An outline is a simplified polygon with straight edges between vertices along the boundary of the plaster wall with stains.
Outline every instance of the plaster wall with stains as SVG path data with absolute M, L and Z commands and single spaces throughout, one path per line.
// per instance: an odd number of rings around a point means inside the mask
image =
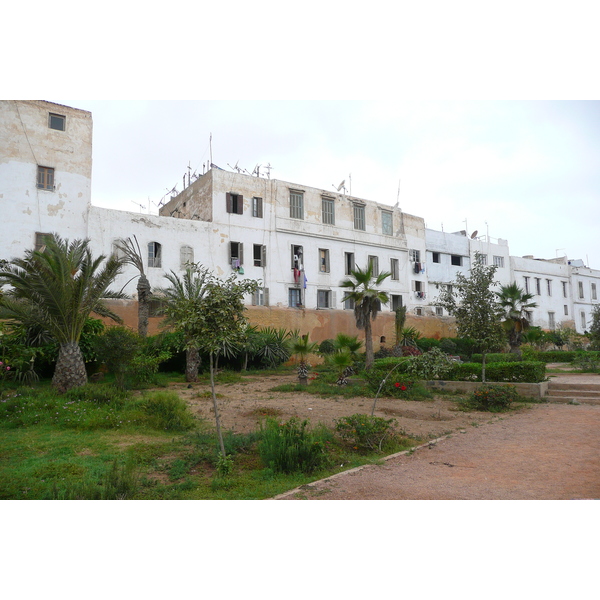
M 3 239 L 3 254 L 7 257 L 19 256 L 35 244 L 35 233 L 57 233 L 66 238 L 87 237 L 87 215 L 90 207 L 92 160 L 92 116 L 89 112 L 44 101 L 7 100 L 0 102 L 0 205 L 3 214 L 0 223 L 0 235 Z M 54 168 L 54 185 L 52 190 L 39 189 L 37 185 L 38 167 Z M 65 116 L 65 131 L 49 128 L 49 113 Z

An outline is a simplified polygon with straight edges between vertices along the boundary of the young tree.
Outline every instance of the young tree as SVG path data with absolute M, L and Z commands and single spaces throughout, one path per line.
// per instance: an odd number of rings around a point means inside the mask
M 247 322 L 243 300 L 244 296 L 255 292 L 260 282 L 248 280 L 238 280 L 236 273 L 222 281 L 200 265 L 189 265 L 191 279 L 201 283 L 202 293 L 190 304 L 184 303 L 184 309 L 173 313 L 173 323 L 176 328 L 184 329 L 189 345 L 209 354 L 211 389 L 218 437 L 223 458 L 225 458 L 225 450 L 221 428 L 215 389 L 215 370 L 218 357 L 243 343 L 245 326 Z
M 115 246 L 124 256 L 121 262 L 134 266 L 139 272 L 139 276 L 137 285 L 138 307 L 138 332 L 140 336 L 146 337 L 148 332 L 148 328 L 150 308 L 150 303 L 152 296 L 151 286 L 145 274 L 142 254 L 139 244 L 134 234 L 133 239 L 129 238 L 121 238 L 116 242 Z
M 63 392 L 86 383 L 87 377 L 84 361 L 79 342 L 84 325 L 92 312 L 119 322 L 120 318 L 103 304 L 102 298 L 123 298 L 122 294 L 109 291 L 108 287 L 122 270 L 122 261 L 113 256 L 93 258 L 88 240 L 75 240 L 71 242 L 55 234 L 47 237 L 45 247 L 41 250 L 27 250 L 24 258 L 16 258 L 0 269 L 0 285 L 7 284 L 12 287 L 0 297 L 3 317 L 31 326 L 36 325 L 48 332 L 59 345 L 59 353 L 52 382 L 57 391 Z
M 592 317 L 591 324 L 589 328 L 588 335 L 591 342 L 591 347 L 596 350 L 600 350 L 600 304 L 595 304 L 592 309 Z
M 527 310 L 537 307 L 536 303 L 531 300 L 535 297 L 531 294 L 526 292 L 515 283 L 504 286 L 501 286 L 500 290 L 497 294 L 499 302 L 504 312 L 504 318 L 503 325 L 507 334 L 510 347 L 512 353 L 520 354 L 520 347 L 523 341 L 523 335 L 529 326 L 529 322 L 525 315 Z
M 306 361 L 309 354 L 316 352 L 318 347 L 318 342 L 309 342 L 309 334 L 295 337 L 290 344 L 290 348 L 292 355 L 299 357 L 298 376 L 300 383 L 305 385 L 307 384 L 308 370 L 308 365 Z
M 349 278 L 341 282 L 340 286 L 349 290 L 343 300 L 354 300 L 354 311 L 357 328 L 365 330 L 365 349 L 366 353 L 365 364 L 365 369 L 369 370 L 372 366 L 374 361 L 371 321 L 376 319 L 381 306 L 389 301 L 387 293 L 377 289 L 392 273 L 382 272 L 377 277 L 373 275 L 372 263 L 364 271 L 358 267 L 352 271 Z
M 452 283 L 451 291 L 446 287 L 435 301 L 435 305 L 444 307 L 451 316 L 455 317 L 459 337 L 471 338 L 475 341 L 482 354 L 482 379 L 485 383 L 485 360 L 486 354 L 495 349 L 504 342 L 504 331 L 501 323 L 503 316 L 503 310 L 498 301 L 498 296 L 491 288 L 494 284 L 494 278 L 497 266 L 484 266 L 479 259 L 479 254 L 475 254 L 475 262 L 470 271 L 470 277 L 465 277 L 462 273 L 458 273 L 456 281 Z
M 183 332 L 186 350 L 186 382 L 197 382 L 199 366 L 201 362 L 195 320 L 188 318 L 201 310 L 201 305 L 206 289 L 206 284 L 211 278 L 209 270 L 201 266 L 187 268 L 182 278 L 172 271 L 164 277 L 171 283 L 170 287 L 157 290 L 163 302 L 161 310 L 165 316 L 164 324 L 175 328 Z

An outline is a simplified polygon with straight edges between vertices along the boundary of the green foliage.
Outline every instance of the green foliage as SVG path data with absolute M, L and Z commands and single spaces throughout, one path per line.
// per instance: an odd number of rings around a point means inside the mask
M 576 358 L 572 364 L 573 367 L 583 372 L 598 373 L 600 370 L 600 352 L 588 351 L 586 352 L 578 352 Z
M 524 358 L 521 355 L 514 353 L 490 353 L 486 355 L 486 362 L 487 364 L 495 362 L 509 362 L 520 361 Z M 473 353 L 471 357 L 471 361 L 481 363 L 482 361 L 482 355 L 477 353 Z
M 317 351 L 318 343 L 309 341 L 309 334 L 304 334 L 306 335 L 298 336 L 291 340 L 290 346 L 290 350 L 293 356 L 295 356 L 299 359 L 298 374 L 299 379 L 307 378 L 309 366 L 306 361 L 309 355 Z
M 261 428 L 261 439 L 258 446 L 259 453 L 263 465 L 278 473 L 291 473 L 296 472 L 311 473 L 327 464 L 326 444 L 331 436 L 325 428 L 319 428 L 313 431 L 308 430 L 308 420 L 300 421 L 294 417 L 283 423 L 271 418 L 267 418 L 266 422 Z
M 593 305 L 591 316 L 591 322 L 590 326 L 588 330 L 588 335 L 591 342 L 591 348 L 595 350 L 600 350 L 600 304 Z
M 219 452 L 216 465 L 217 472 L 220 477 L 225 477 L 229 475 L 233 472 L 234 463 L 232 455 L 224 455 Z
M 320 343 L 318 350 L 320 354 L 324 355 L 328 355 L 332 354 L 335 350 L 334 341 L 333 339 L 326 339 Z
M 465 403 L 470 408 L 477 410 L 493 412 L 500 412 L 509 409 L 520 397 L 516 389 L 513 385 L 482 385 L 469 395 Z
M 545 363 L 536 361 L 522 361 L 518 362 L 513 362 L 491 363 L 486 367 L 486 373 L 488 381 L 503 381 L 519 383 L 537 383 L 545 380 Z M 479 363 L 455 363 L 452 368 L 446 375 L 446 380 L 453 381 L 481 381 L 482 377 L 482 365 Z
M 450 289 L 446 287 L 436 300 L 435 304 L 441 306 L 447 310 L 450 315 L 455 317 L 459 336 L 472 338 L 483 354 L 494 350 L 502 343 L 505 335 L 501 323 L 504 314 L 502 306 L 498 303 L 498 296 L 491 288 L 495 283 L 494 278 L 497 266 L 484 266 L 479 259 L 479 254 L 475 254 L 475 261 L 468 278 L 461 273 L 457 273 L 457 278 Z
M 503 324 L 507 337 L 508 342 L 512 350 L 517 351 L 523 341 L 523 335 L 529 326 L 529 321 L 526 314 L 529 310 L 537 307 L 537 303 L 533 302 L 534 294 L 527 293 L 515 283 L 501 286 L 500 291 L 497 292 L 498 300 L 504 312 L 504 319 Z
M 453 340 L 449 338 L 444 338 L 440 340 L 439 345 L 440 349 L 448 354 L 455 355 L 460 352 L 457 344 L 458 340 Z M 467 341 L 464 337 L 461 341 L 463 343 Z
M 418 340 L 418 348 L 423 352 L 427 352 L 433 348 L 440 348 L 440 343 L 441 345 L 441 341 L 433 338 L 421 337 Z
M 400 335 L 400 346 L 407 346 L 418 347 L 418 343 L 421 337 L 421 333 L 414 327 L 406 327 L 401 330 Z
M 600 351 L 586 350 L 588 351 L 576 351 L 557 350 L 551 351 L 535 352 L 535 360 L 542 361 L 546 363 L 571 363 L 578 359 L 581 355 L 586 355 L 591 358 L 596 360 L 600 358 Z
M 151 426 L 157 429 L 162 429 L 172 431 L 182 431 L 190 429 L 194 427 L 195 423 L 194 416 L 190 413 L 185 401 L 178 396 L 176 392 L 170 391 L 159 391 L 145 394 L 139 402 L 144 411 L 149 417 L 148 421 Z
M 396 419 L 388 419 L 362 414 L 355 414 L 348 417 L 337 419 L 335 429 L 342 439 L 351 444 L 353 448 L 362 451 L 382 450 L 383 443 L 390 434 L 393 426 L 396 422 Z
M 258 365 L 263 368 L 276 368 L 288 360 L 291 356 L 290 349 L 291 332 L 283 328 L 265 327 L 267 328 L 256 329 L 253 333 L 251 339 L 250 352 L 249 350 L 251 360 L 258 361 Z
M 142 342 L 141 337 L 135 332 L 124 326 L 117 326 L 109 328 L 101 335 L 94 340 L 94 350 L 100 362 L 104 364 L 110 372 L 115 375 L 115 381 L 117 386 L 123 388 L 124 386 L 125 375 L 132 369 L 134 359 L 140 351 Z
M 417 400 L 431 397 L 431 394 L 423 385 L 416 381 L 414 375 L 408 374 L 410 358 L 391 358 L 385 359 L 377 360 L 371 370 L 361 373 L 367 382 L 369 390 L 376 396 L 389 397 L 407 400 Z
M 454 362 L 441 350 L 435 347 L 427 352 L 419 356 L 410 357 L 407 362 L 407 373 L 417 379 L 425 380 L 434 379 L 443 379 L 446 374 L 452 369 Z

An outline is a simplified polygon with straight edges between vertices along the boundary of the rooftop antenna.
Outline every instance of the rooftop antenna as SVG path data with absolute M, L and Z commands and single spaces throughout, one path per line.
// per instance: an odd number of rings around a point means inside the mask
M 269 162 L 265 167 L 265 168 L 267 171 L 267 176 L 269 180 L 270 178 L 270 170 L 274 167 L 272 167 Z
M 565 252 L 562 256 L 566 256 L 566 252 L 566 248 L 560 248 L 562 249 L 557 249 L 555 250 L 557 258 L 559 256 L 558 253 L 561 250 Z
M 212 133 L 210 133 L 209 141 L 210 155 L 210 163 L 212 166 L 213 161 L 212 152 Z
M 400 184 L 401 180 L 399 178 L 399 183 L 398 187 L 397 198 L 396 205 L 395 203 L 394 208 L 399 208 L 399 200 L 400 188 Z M 442 232 L 443 230 L 443 224 L 442 226 Z
M 144 209 L 147 207 L 145 205 L 134 201 L 130 201 L 140 207 L 140 212 Z
M 334 185 L 336 184 L 332 184 L 332 187 L 336 188 L 336 189 L 338 192 L 343 189 L 343 195 L 345 196 L 346 189 L 345 186 L 345 180 L 344 180 L 337 186 Z
M 351 174 L 349 174 L 349 195 L 352 196 L 351 189 Z

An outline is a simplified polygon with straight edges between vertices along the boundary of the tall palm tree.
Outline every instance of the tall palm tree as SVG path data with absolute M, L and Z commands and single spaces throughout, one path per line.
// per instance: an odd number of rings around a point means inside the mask
M 139 276 L 137 286 L 138 308 L 138 332 L 140 336 L 146 337 L 148 332 L 148 328 L 150 308 L 150 303 L 152 296 L 151 287 L 144 270 L 143 258 L 139 244 L 134 234 L 133 239 L 129 238 L 121 238 L 117 240 L 115 246 L 123 254 L 122 263 L 134 266 L 139 272 Z
M 520 346 L 523 340 L 523 334 L 529 326 L 529 322 L 526 316 L 526 311 L 538 306 L 531 300 L 535 297 L 531 294 L 526 292 L 515 283 L 504 286 L 501 286 L 500 290 L 497 294 L 500 304 L 504 312 L 504 318 L 503 325 L 507 333 L 511 353 L 520 353 Z
M 0 299 L 3 317 L 32 326 L 36 325 L 49 333 L 59 344 L 59 353 L 52 382 L 54 387 L 61 392 L 85 384 L 87 380 L 84 359 L 78 343 L 86 320 L 92 312 L 119 322 L 120 318 L 103 304 L 102 298 L 122 298 L 123 294 L 109 291 L 108 287 L 122 270 L 122 261 L 113 256 L 93 258 L 89 245 L 89 240 L 75 240 L 71 242 L 54 234 L 47 237 L 45 247 L 39 250 L 27 250 L 24 258 L 16 258 L 0 269 L 0 285 L 7 284 L 11 286 Z
M 191 382 L 197 381 L 199 368 L 201 361 L 195 327 L 190 321 L 190 316 L 201 310 L 200 305 L 206 291 L 206 284 L 210 278 L 210 271 L 203 267 L 197 270 L 187 269 L 182 278 L 172 271 L 164 276 L 172 286 L 157 290 L 163 302 L 161 311 L 165 316 L 165 325 L 173 327 L 183 332 L 186 348 L 186 381 Z
M 374 276 L 371 262 L 364 271 L 358 267 L 352 271 L 349 278 L 341 282 L 340 286 L 349 290 L 343 300 L 354 300 L 354 311 L 357 328 L 365 330 L 365 348 L 366 354 L 365 369 L 370 369 L 374 361 L 371 321 L 376 319 L 381 306 L 389 301 L 388 294 L 378 289 L 385 279 L 391 276 L 391 272 L 383 272 L 378 275 Z

